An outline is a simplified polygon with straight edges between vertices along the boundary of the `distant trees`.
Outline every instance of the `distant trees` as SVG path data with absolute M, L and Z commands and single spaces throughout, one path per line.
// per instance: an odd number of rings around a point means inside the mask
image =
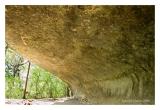
M 8 48 L 8 45 L 6 45 L 6 50 L 5 67 L 6 85 L 6 90 L 5 88 L 6 94 L 6 98 L 29 98 L 54 98 L 70 96 L 68 94 L 68 85 L 61 80 L 57 77 L 48 72 L 41 68 L 37 66 L 32 64 L 28 61 L 25 61 L 24 58 L 17 53 L 12 50 L 13 49 Z
M 16 76 L 20 77 L 20 71 L 24 69 L 24 63 L 25 65 L 23 57 L 21 56 L 20 55 L 9 48 L 8 49 L 8 44 L 6 44 L 6 48 L 5 53 L 6 54 L 5 58 L 6 56 L 5 61 L 5 71 L 6 75 L 13 75 L 15 77 Z
M 27 97 L 42 98 L 49 98 L 66 97 L 67 95 L 67 93 L 68 85 L 61 80 L 57 77 L 48 72 L 41 68 L 37 66 L 34 66 L 32 70 L 31 71 L 32 74 L 31 75 L 29 83 L 29 87 L 28 92 L 29 90 L 29 96 Z
M 6 93 L 6 97 L 11 98 L 20 98 L 22 97 L 23 89 L 23 80 L 21 80 L 20 75 L 23 71 L 25 68 L 24 61 L 23 57 L 19 55 L 19 54 L 15 52 L 11 49 L 9 47 L 7 43 L 6 42 L 5 53 L 5 69 L 6 83 L 6 87 L 5 85 L 6 91 L 5 89 Z

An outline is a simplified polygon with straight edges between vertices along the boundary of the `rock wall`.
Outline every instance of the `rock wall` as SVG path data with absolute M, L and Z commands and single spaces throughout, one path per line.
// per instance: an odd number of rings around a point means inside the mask
M 70 85 L 75 96 L 85 103 L 98 104 L 154 104 L 154 6 L 6 6 L 6 41 L 10 47 L 14 49 L 28 59 L 55 74 Z

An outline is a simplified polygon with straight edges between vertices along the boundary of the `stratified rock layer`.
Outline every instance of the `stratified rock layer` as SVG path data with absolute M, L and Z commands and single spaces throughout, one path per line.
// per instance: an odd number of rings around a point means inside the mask
M 10 47 L 14 49 L 28 59 L 55 74 L 70 85 L 75 96 L 85 103 L 100 104 L 154 104 L 154 6 L 6 6 L 6 40 Z

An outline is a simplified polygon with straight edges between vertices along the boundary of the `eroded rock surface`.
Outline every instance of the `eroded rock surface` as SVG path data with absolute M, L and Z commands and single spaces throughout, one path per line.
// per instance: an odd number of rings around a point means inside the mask
M 86 103 L 99 104 L 154 104 L 154 6 L 6 6 L 6 40 L 10 47 L 14 49 L 28 59 L 55 74 L 70 85 L 75 96 Z

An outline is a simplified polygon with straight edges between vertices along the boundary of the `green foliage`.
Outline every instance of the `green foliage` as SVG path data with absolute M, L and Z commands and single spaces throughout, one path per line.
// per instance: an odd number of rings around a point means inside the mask
M 5 96 L 6 94 L 6 98 L 22 98 L 23 93 L 22 80 L 18 77 L 17 76 L 15 77 L 11 75 L 6 75 L 5 79 L 6 77 L 6 79 L 5 94 L 6 92 Z
M 6 84 L 5 88 L 6 98 L 21 98 L 23 93 L 23 85 L 22 87 L 23 82 L 20 78 L 20 71 L 21 73 L 24 68 L 24 65 L 22 64 L 24 60 L 23 61 L 23 57 L 22 57 L 17 53 L 12 50 L 6 46 L 7 47 L 5 53 L 6 51 L 5 66 L 5 75 L 6 81 L 5 79 Z
M 35 65 L 31 65 L 31 69 L 30 71 L 28 84 L 26 98 L 52 98 L 63 97 L 68 95 L 68 85 L 61 80 L 57 77 L 43 69 Z M 7 47 L 6 53 L 6 57 L 5 62 L 6 60 L 5 67 L 5 71 L 6 83 L 5 90 L 6 94 L 6 98 L 15 98 L 13 99 L 21 98 L 23 97 L 24 87 L 25 80 L 21 77 L 24 77 L 25 69 L 26 71 L 28 67 L 29 66 L 25 65 L 23 57 L 18 54 L 12 50 L 8 48 Z
M 29 80 L 30 80 L 29 85 L 29 87 L 28 92 L 29 90 L 28 97 L 30 98 L 34 97 L 35 98 L 53 98 L 66 96 L 67 92 L 67 85 L 61 80 L 55 76 L 48 72 L 43 69 L 40 68 L 36 66 L 34 66 L 31 72 L 32 74 L 32 75 Z
M 24 60 L 22 56 L 19 55 L 19 54 L 8 48 L 6 51 L 5 66 L 5 73 L 8 74 L 15 76 L 19 76 L 20 75 L 20 71 L 24 69 L 24 65 L 23 64 Z

